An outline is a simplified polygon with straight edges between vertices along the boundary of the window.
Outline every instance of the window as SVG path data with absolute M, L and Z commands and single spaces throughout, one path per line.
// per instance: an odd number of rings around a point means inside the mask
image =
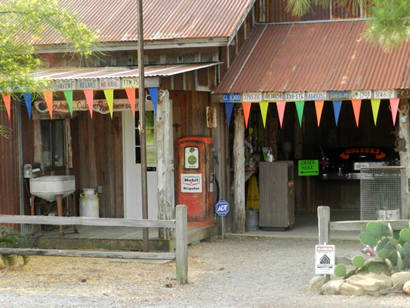
M 157 160 L 156 155 L 156 146 L 155 123 L 155 116 L 154 111 L 146 111 L 146 127 L 145 133 L 146 131 L 146 140 L 147 162 L 147 167 L 156 167 Z M 138 128 L 139 120 L 139 114 L 137 111 L 135 119 L 135 144 L 136 152 L 135 150 L 136 161 L 137 165 L 141 163 L 141 146 L 139 132 Z
M 40 120 L 41 129 L 42 151 L 42 161 L 46 169 L 52 170 L 61 169 L 65 167 L 65 145 L 64 120 Z

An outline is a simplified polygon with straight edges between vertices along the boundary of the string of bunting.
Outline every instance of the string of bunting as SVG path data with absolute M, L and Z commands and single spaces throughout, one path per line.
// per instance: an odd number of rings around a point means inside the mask
M 114 89 L 105 89 L 103 90 L 111 118 L 113 117 L 114 107 Z M 53 117 L 53 99 L 54 91 L 45 91 L 42 94 L 51 120 Z M 136 88 L 128 88 L 125 89 L 132 113 L 135 118 L 136 108 Z M 83 90 L 83 92 L 91 118 L 93 118 L 94 92 L 98 90 Z M 23 98 L 27 109 L 28 117 L 32 118 L 32 107 L 33 97 L 32 93 L 22 93 Z M 159 88 L 147 88 L 152 101 L 155 113 L 157 113 L 157 109 L 159 96 Z M 73 109 L 73 90 L 63 90 L 64 97 L 67 103 L 70 114 L 72 117 Z M 1 95 L 9 120 L 11 117 L 11 94 L 3 93 Z
M 280 101 L 273 102 L 263 101 L 258 102 L 264 128 L 266 125 L 266 121 L 269 105 L 271 103 L 275 103 L 278 115 L 280 126 L 282 129 L 286 106 L 292 102 Z M 356 127 L 359 127 L 359 122 L 362 104 L 362 99 L 353 99 L 351 101 Z M 230 126 L 234 104 L 240 102 L 230 99 L 226 99 L 222 101 L 224 102 L 227 125 Z M 389 108 L 391 113 L 393 126 L 396 124 L 398 109 L 400 98 L 391 98 L 389 101 Z M 324 100 L 316 100 L 314 102 L 317 124 L 318 128 L 320 126 L 325 102 Z M 371 99 L 371 104 L 372 114 L 375 126 L 377 126 L 378 117 L 381 101 L 380 99 Z M 254 101 L 255 102 L 241 102 L 246 129 L 248 126 L 251 108 L 253 103 L 258 103 Z M 336 126 L 338 126 L 343 101 L 332 101 L 333 113 Z M 302 127 L 305 101 L 294 101 L 300 127 Z

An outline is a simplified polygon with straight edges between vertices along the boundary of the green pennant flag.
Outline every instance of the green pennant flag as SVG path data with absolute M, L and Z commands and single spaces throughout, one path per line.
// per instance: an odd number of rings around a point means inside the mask
M 113 102 L 114 98 L 113 93 L 114 95 L 114 90 L 112 89 L 106 89 L 105 91 L 104 89 L 105 98 L 106 96 L 107 103 L 109 110 L 111 118 L 113 117 Z
M 262 117 L 264 129 L 266 126 L 266 121 L 267 115 L 269 104 L 267 101 L 263 101 L 265 102 L 260 102 L 259 105 Z
M 67 102 L 70 113 L 70 116 L 72 116 L 73 108 L 73 91 L 71 90 L 66 90 L 65 92 L 64 90 L 64 95 Z
M 380 104 L 380 99 L 372 99 L 371 102 L 371 104 L 373 116 L 375 126 L 377 126 L 377 121 L 378 115 Z
M 296 101 L 295 103 L 300 127 L 302 127 L 303 115 L 304 110 L 304 106 L 305 102 L 303 101 Z

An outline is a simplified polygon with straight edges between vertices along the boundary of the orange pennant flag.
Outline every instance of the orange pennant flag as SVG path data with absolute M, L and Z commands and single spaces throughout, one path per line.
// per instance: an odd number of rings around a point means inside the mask
M 391 115 L 392 113 L 393 126 L 395 126 L 397 115 L 398 108 L 400 100 L 401 99 L 390 99 L 390 105 Z
M 356 127 L 360 126 L 359 125 L 359 122 L 361 106 L 361 100 L 354 100 L 350 101 L 352 102 L 353 109 L 356 123 Z
M 252 105 L 250 102 L 243 102 L 242 104 L 243 112 L 245 121 L 245 125 L 246 129 L 248 127 L 248 123 L 250 114 L 250 110 Z
M 285 101 L 279 101 L 275 103 L 277 104 L 276 105 L 279 117 L 280 126 L 282 129 L 282 127 L 284 116 L 285 111 L 286 103 Z
M 2 96 L 3 102 L 5 106 L 9 120 L 10 120 L 11 116 L 11 95 L 9 94 L 3 94 L 2 92 Z
M 318 100 L 316 101 L 315 102 L 315 107 L 317 119 L 317 126 L 319 127 L 320 125 L 322 113 L 324 105 L 324 101 L 322 100 Z
M 90 114 L 91 119 L 93 116 L 93 99 L 94 91 L 92 90 L 84 90 L 84 93 L 88 107 Z
M 45 91 L 47 92 L 43 92 L 44 97 L 46 102 L 47 108 L 49 112 L 50 118 L 51 120 L 53 117 L 53 92 L 51 91 Z
M 136 89 L 134 88 L 127 88 L 129 89 L 125 89 L 127 95 L 131 108 L 134 117 L 135 117 L 136 109 L 136 97 L 135 99 L 136 93 Z

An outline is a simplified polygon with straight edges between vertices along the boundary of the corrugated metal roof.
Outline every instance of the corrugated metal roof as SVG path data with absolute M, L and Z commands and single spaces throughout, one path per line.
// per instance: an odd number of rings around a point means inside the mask
M 410 88 L 410 43 L 404 44 L 388 53 L 364 38 L 363 34 L 366 25 L 364 21 L 341 21 L 337 22 L 307 23 L 279 25 L 260 25 L 255 28 L 252 34 L 252 38 L 246 43 L 218 88 L 217 93 L 269 92 L 314 91 L 382 90 Z
M 243 15 L 248 12 L 256 0 L 208 0 L 204 1 L 192 0 L 143 0 L 144 20 L 144 40 L 152 41 L 161 40 L 226 38 L 231 36 L 240 22 Z M 98 32 L 100 42 L 121 42 L 137 40 L 137 13 L 136 0 L 95 0 L 91 1 L 77 0 L 62 0 L 62 6 L 75 13 L 79 19 L 91 29 Z M 61 44 L 66 42 L 54 31 L 49 29 L 43 34 L 41 41 L 36 45 L 46 45 Z

